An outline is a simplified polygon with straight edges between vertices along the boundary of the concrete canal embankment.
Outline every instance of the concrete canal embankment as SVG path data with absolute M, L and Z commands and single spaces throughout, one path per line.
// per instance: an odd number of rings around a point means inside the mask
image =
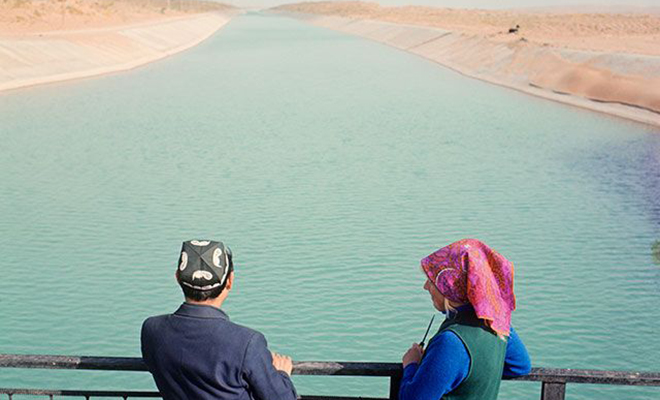
M 87 77 L 131 69 L 152 62 L 193 47 L 209 37 L 227 23 L 237 12 L 210 12 L 137 25 L 120 27 L 74 31 L 67 31 L 0 38 L 0 91 L 47 83 Z
M 660 56 L 643 55 L 564 49 L 540 45 L 521 40 L 504 43 L 490 40 L 486 37 L 460 33 L 429 27 L 386 22 L 373 20 L 278 11 L 273 11 L 319 26 L 367 38 L 429 59 L 464 75 L 511 88 L 545 98 L 650 124 L 660 126 Z

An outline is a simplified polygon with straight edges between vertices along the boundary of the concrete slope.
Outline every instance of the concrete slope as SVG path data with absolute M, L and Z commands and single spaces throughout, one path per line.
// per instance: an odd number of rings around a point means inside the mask
M 214 12 L 134 26 L 33 35 L 14 38 L 0 38 L 0 91 L 53 82 L 87 77 L 130 69 L 152 62 L 195 46 L 210 36 L 228 22 L 234 14 Z
M 431 60 L 465 75 L 549 99 L 654 125 L 660 126 L 660 57 L 617 53 L 605 53 L 560 49 L 536 45 L 520 40 L 506 43 L 493 41 L 481 36 L 461 34 L 430 27 L 406 25 L 370 20 L 361 20 L 342 17 L 280 12 L 285 15 L 316 25 L 374 40 Z

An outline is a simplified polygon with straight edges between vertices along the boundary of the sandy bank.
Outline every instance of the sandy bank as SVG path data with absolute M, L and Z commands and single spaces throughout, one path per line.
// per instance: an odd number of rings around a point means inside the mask
M 70 23 L 55 30 L 43 31 L 43 27 L 52 27 L 51 18 L 40 16 L 34 24 L 27 24 L 20 19 L 9 29 L 9 23 L 3 23 L 0 38 L 0 91 L 40 84 L 86 77 L 131 69 L 163 58 L 194 46 L 210 36 L 228 22 L 236 12 L 231 10 L 201 13 L 195 12 L 174 11 L 160 13 L 146 10 L 142 13 L 130 14 L 125 18 L 93 14 L 92 18 L 78 19 L 70 18 Z
M 556 15 L 470 10 L 431 9 L 420 7 L 398 7 L 395 12 L 371 3 L 305 3 L 279 7 L 274 10 L 316 25 L 368 38 L 429 59 L 465 75 L 546 98 L 642 122 L 660 126 L 660 48 L 655 40 L 660 37 L 660 18 L 648 15 L 623 16 L 609 15 L 598 16 L 582 14 L 561 17 Z M 514 26 L 517 20 L 522 27 L 518 33 L 509 34 L 506 26 Z M 602 31 L 611 26 L 612 35 L 609 39 Z M 634 19 L 639 22 L 629 27 L 623 22 Z M 601 24 L 593 23 L 594 19 L 605 21 Z M 451 29 L 438 28 L 439 24 Z M 547 24 L 541 23 L 545 17 Z

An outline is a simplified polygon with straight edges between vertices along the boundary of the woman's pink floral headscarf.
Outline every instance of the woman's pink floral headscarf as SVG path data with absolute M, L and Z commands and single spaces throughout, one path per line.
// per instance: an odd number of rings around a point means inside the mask
M 442 295 L 451 301 L 459 303 L 471 303 L 478 317 L 485 320 L 486 324 L 498 334 L 509 336 L 511 313 L 515 308 L 515 297 L 513 291 L 513 284 L 514 268 L 512 263 L 480 241 L 475 239 L 463 239 L 440 249 L 421 260 L 421 266 L 430 281 L 434 283 Z

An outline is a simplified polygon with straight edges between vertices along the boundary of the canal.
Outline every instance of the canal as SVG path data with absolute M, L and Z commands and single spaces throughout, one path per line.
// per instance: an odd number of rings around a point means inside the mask
M 660 238 L 660 133 L 659 129 L 543 100 L 461 76 L 428 61 L 376 43 L 274 16 L 253 13 L 237 17 L 211 39 L 179 55 L 126 73 L 0 94 L 0 272 L 0 353 L 139 356 L 139 329 L 146 316 L 174 311 L 182 299 L 173 277 L 181 241 L 196 238 L 223 239 L 235 253 L 236 286 L 226 306 L 233 321 L 264 331 L 272 349 L 299 360 L 398 361 L 411 342 L 420 340 L 434 309 L 424 289 L 418 261 L 437 248 L 463 237 L 480 238 L 515 262 L 518 307 L 512 321 L 530 351 L 534 366 L 645 371 L 658 370 L 660 303 L 660 266 L 650 250 Z M 152 389 L 148 374 L 66 371 L 3 370 L 0 387 L 97 388 Z M 386 378 L 294 377 L 301 394 L 386 396 Z M 621 398 L 640 400 L 658 395 L 657 389 L 568 385 L 569 399 Z M 504 382 L 500 398 L 538 398 L 539 383 Z

